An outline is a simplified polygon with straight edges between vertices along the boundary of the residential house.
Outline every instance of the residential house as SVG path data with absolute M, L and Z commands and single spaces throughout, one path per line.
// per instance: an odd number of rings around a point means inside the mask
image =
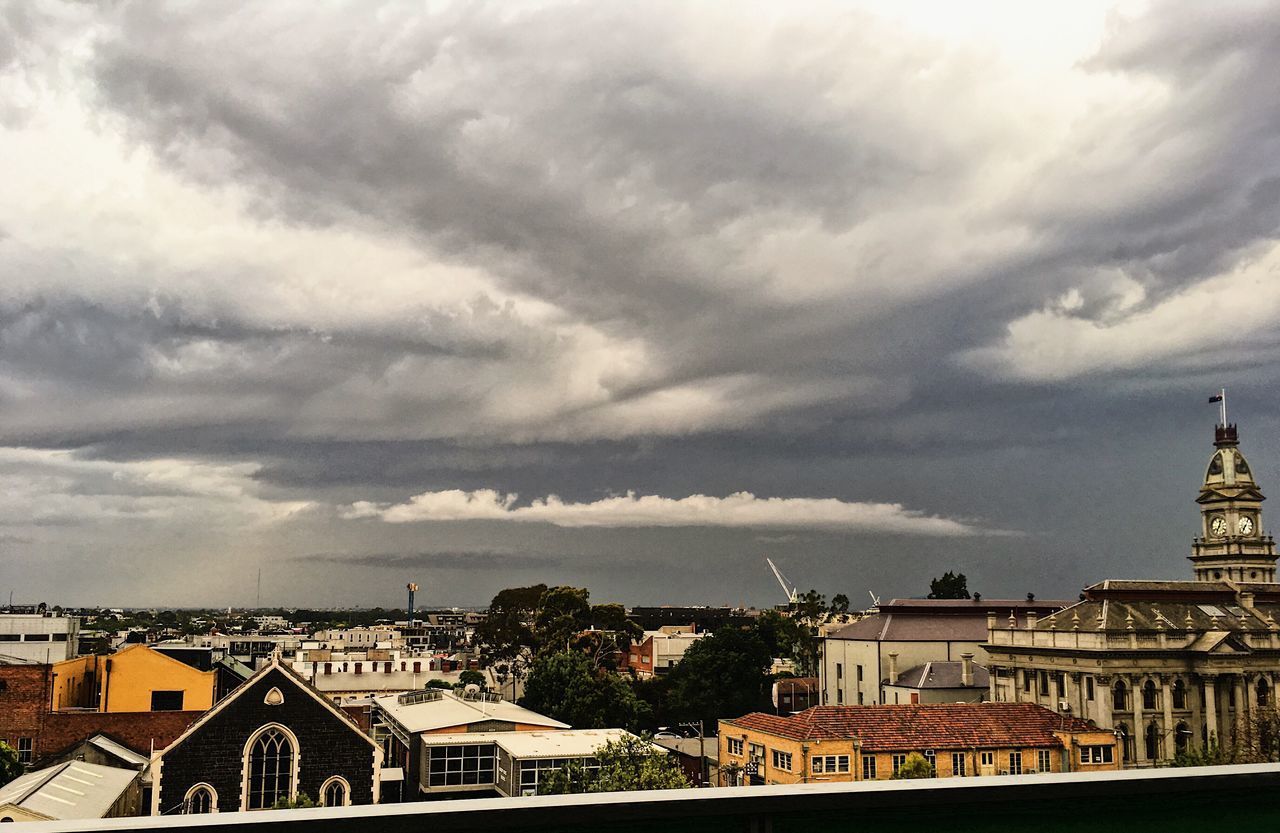
M 760 712 L 719 723 L 719 762 L 730 783 L 791 784 L 837 781 L 879 780 L 893 777 L 909 755 L 917 752 L 932 764 L 937 777 L 975 776 L 1117 769 L 1121 765 L 1113 732 L 1032 704 L 979 703 L 882 706 L 818 706 L 787 718 Z

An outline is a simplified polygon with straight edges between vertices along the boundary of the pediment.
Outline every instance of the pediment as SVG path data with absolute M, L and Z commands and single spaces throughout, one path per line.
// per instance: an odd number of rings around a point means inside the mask
M 1201 635 L 1192 645 L 1190 649 L 1212 655 L 1244 655 L 1252 653 L 1252 649 L 1237 635 L 1225 632 L 1209 632 Z
M 1205 487 L 1195 501 L 1200 504 L 1205 504 L 1224 501 L 1263 501 L 1266 497 L 1255 487 L 1221 487 L 1211 488 Z

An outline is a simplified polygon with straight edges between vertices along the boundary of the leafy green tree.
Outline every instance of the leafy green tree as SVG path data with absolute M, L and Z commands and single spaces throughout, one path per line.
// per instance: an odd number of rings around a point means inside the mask
M 574 650 L 543 654 L 535 659 L 527 680 L 521 705 L 569 724 L 575 728 L 638 728 L 647 724 L 650 714 L 647 705 L 639 700 L 628 682 L 615 674 L 597 669 L 587 656 Z
M 557 586 L 547 589 L 540 600 L 535 622 L 535 633 L 539 647 L 551 651 L 568 650 L 582 631 L 588 627 L 591 614 L 588 591 L 584 588 Z
M 831 603 L 830 610 L 831 614 L 840 615 L 848 614 L 850 609 L 850 600 L 846 594 L 841 593 L 833 596 Z
M 772 654 L 757 629 L 726 626 L 692 644 L 669 674 L 669 692 L 667 704 L 671 716 L 680 721 L 702 720 L 707 726 L 713 726 L 718 719 L 737 717 L 749 712 L 769 708 L 769 689 L 771 681 L 768 671 L 772 663 Z
M 454 688 L 454 684 L 442 679 L 434 678 L 429 680 L 425 683 L 424 688 L 430 689 L 453 690 Z
M 911 752 L 893 776 L 894 779 L 920 779 L 934 777 L 934 768 L 924 756 L 916 752 Z
M 967 587 L 967 580 L 965 574 L 948 571 L 939 578 L 931 580 L 931 587 L 928 599 L 967 599 L 972 598 Z
M 480 672 L 469 669 L 460 672 L 458 682 L 454 687 L 461 690 L 472 684 L 479 686 L 482 691 L 487 689 L 487 681 L 484 675 Z
M 24 772 L 24 766 L 20 763 L 18 752 L 4 741 L 0 741 L 0 787 L 16 778 Z
M 491 601 L 486 619 L 476 628 L 476 638 L 487 661 L 511 660 L 521 655 L 524 649 L 537 647 L 533 627 L 537 617 L 542 597 L 549 590 L 543 583 L 526 587 L 503 589 Z
M 309 796 L 306 792 L 300 791 L 294 798 L 282 797 L 275 802 L 270 809 L 274 810 L 297 809 L 316 807 L 316 803 Z
M 1207 745 L 1188 745 L 1177 753 L 1169 765 L 1173 767 L 1187 767 L 1231 764 L 1238 762 L 1235 750 L 1229 747 L 1225 748 L 1212 741 Z
M 545 794 L 590 793 L 687 788 L 691 786 L 675 758 L 656 748 L 649 740 L 632 735 L 609 742 L 596 753 L 599 769 L 589 769 L 579 761 L 572 761 L 545 777 L 540 785 L 539 792 Z

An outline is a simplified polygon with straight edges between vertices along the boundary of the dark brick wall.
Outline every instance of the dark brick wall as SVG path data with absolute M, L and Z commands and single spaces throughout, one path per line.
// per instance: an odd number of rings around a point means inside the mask
M 41 757 L 59 755 L 70 747 L 102 732 L 137 752 L 146 755 L 166 747 L 202 715 L 202 711 L 148 712 L 62 712 L 51 712 L 45 716 L 44 730 L 37 745 L 37 754 Z
M 290 674 L 277 668 L 246 684 L 226 706 L 178 746 L 165 753 L 156 786 L 162 814 L 181 804 L 189 788 L 202 781 L 211 784 L 217 792 L 221 812 L 232 812 L 240 810 L 244 748 L 251 734 L 268 723 L 280 723 L 298 737 L 300 762 L 298 789 L 318 802 L 321 784 L 331 776 L 340 775 L 351 784 L 351 804 L 372 804 L 375 750 L 371 742 L 351 723 L 333 713 L 301 688 L 303 684 Z M 272 707 L 263 702 L 271 687 L 279 687 L 284 696 L 284 703 Z
M 0 737 L 16 748 L 18 738 L 33 738 L 33 755 L 39 756 L 39 740 L 51 695 L 51 665 L 12 664 L 0 666 Z

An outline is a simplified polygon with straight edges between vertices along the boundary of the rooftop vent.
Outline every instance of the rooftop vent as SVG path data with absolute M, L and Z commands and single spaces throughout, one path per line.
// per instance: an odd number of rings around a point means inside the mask
M 425 689 L 425 690 L 409 692 L 397 696 L 397 703 L 400 705 L 410 705 L 441 700 L 443 695 L 442 691 L 438 689 Z

